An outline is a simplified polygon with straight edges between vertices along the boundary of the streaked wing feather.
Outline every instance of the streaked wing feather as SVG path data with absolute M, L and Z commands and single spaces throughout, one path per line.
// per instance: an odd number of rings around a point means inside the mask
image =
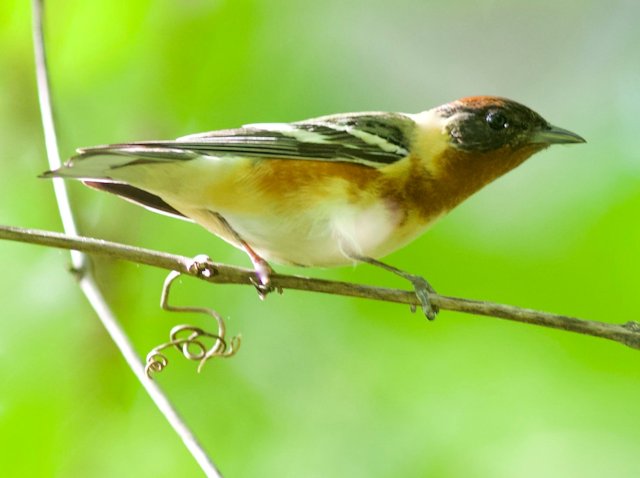
M 177 160 L 175 159 L 187 160 L 197 158 L 199 155 L 187 149 L 177 146 L 175 142 L 171 141 L 165 142 L 148 142 L 130 143 L 114 144 L 82 148 L 77 149 L 78 156 L 85 158 L 93 156 L 104 155 L 131 156 L 137 158 L 147 158 L 156 160 L 160 159 Z
M 140 158 L 137 162 L 155 159 L 189 160 L 202 155 L 235 155 L 270 158 L 346 162 L 353 162 L 372 167 L 381 167 L 395 162 L 407 156 L 414 124 L 411 118 L 400 113 L 379 113 L 373 112 L 327 116 L 294 123 L 252 124 L 236 129 L 214 131 L 181 137 L 174 141 L 154 141 L 104 146 L 79 150 L 81 157 L 103 154 L 134 156 Z
M 183 137 L 178 139 L 180 146 L 197 152 L 215 154 L 219 153 L 238 154 L 253 156 L 348 162 L 357 162 L 377 167 L 392 163 L 407 156 L 414 123 L 408 116 L 398 113 L 378 113 L 375 112 L 327 116 L 290 124 L 249 124 L 240 129 L 216 131 Z

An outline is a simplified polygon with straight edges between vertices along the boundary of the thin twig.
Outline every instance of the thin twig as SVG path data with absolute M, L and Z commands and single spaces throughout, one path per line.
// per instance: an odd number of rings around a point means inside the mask
M 147 378 L 144 366 L 138 357 L 131 343 L 106 302 L 92 275 L 89 258 L 77 248 L 71 247 L 72 269 L 78 280 L 81 289 L 128 364 L 151 398 L 175 431 L 181 438 L 192 455 L 207 476 L 218 477 L 222 476 L 195 437 L 157 384 Z M 52 105 L 43 29 L 44 0 L 32 0 L 33 16 L 33 34 L 38 92 L 47 153 L 50 169 L 57 169 L 61 164 Z M 64 230 L 72 238 L 77 235 L 77 229 L 64 180 L 54 178 L 54 190 Z
M 210 263 L 214 273 L 209 277 L 195 272 L 191 266 L 193 262 L 192 258 L 125 245 L 108 241 L 84 237 L 70 237 L 59 233 L 6 226 L 0 226 L 0 239 L 5 239 L 59 248 L 81 250 L 87 253 L 124 260 L 170 270 L 175 270 L 209 282 L 221 284 L 240 284 L 253 286 L 254 271 L 216 263 Z M 630 321 L 624 324 L 613 324 L 587 320 L 496 303 L 458 298 L 435 294 L 429 297 L 435 305 L 441 309 L 493 317 L 579 333 L 612 340 L 636 349 L 640 349 L 640 323 Z M 274 273 L 271 277 L 272 285 L 276 288 L 301 290 L 414 305 L 419 305 L 414 292 L 289 275 Z

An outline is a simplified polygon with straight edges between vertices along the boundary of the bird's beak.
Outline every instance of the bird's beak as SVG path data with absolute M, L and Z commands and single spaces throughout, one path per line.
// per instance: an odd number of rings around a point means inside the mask
M 547 125 L 532 133 L 531 140 L 532 143 L 557 144 L 580 143 L 584 143 L 587 141 L 577 134 L 565 129 L 551 125 Z

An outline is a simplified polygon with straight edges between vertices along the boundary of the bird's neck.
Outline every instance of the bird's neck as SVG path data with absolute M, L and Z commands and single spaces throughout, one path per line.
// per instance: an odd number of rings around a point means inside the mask
M 448 150 L 444 152 L 436 168 L 431 171 L 431 184 L 437 195 L 442 198 L 442 207 L 448 211 L 488 184 L 521 164 L 532 155 L 542 149 L 542 145 L 531 145 L 515 150 L 507 147 L 500 151 L 485 153 L 470 153 L 454 150 Z

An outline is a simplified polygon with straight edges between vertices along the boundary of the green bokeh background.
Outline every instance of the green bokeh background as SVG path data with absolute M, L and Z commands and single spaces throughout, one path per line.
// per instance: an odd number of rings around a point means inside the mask
M 62 153 L 67 157 L 79 146 L 131 140 L 166 138 L 251 122 L 291 121 L 334 112 L 368 110 L 418 111 L 470 94 L 495 94 L 523 101 L 551 121 L 587 137 L 587 145 L 551 148 L 469 200 L 420 239 L 386 259 L 396 266 L 424 274 L 444 294 L 490 300 L 612 322 L 638 319 L 640 248 L 640 114 L 640 3 L 633 1 L 351 1 L 297 2 L 293 0 L 51 1 L 48 6 L 47 34 Z M 209 364 L 199 376 L 192 365 L 171 354 L 171 367 L 157 378 L 227 477 L 640 477 L 640 354 L 612 342 L 487 318 L 444 312 L 431 324 L 401 306 L 290 291 L 262 302 L 247 287 L 211 286 L 186 278 L 175 291 L 174 302 L 216 307 L 245 340 L 238 356 Z M 0 288 L 0 460 L 3 476 L 200 477 L 200 471 L 127 368 L 69 274 L 67 252 L 2 241 Z M 0 224 L 61 230 L 50 182 L 35 179 L 46 167 L 33 72 L 29 1 L 5 0 L 0 3 Z M 71 184 L 71 193 L 83 234 L 191 256 L 204 251 L 219 261 L 247 266 L 245 256 L 193 225 L 154 214 L 118 199 Z M 99 281 L 141 356 L 166 338 L 170 326 L 183 321 L 207 326 L 207 319 L 160 312 L 157 303 L 164 272 L 127 263 L 98 260 Z M 362 267 L 305 271 L 315 276 L 393 286 L 405 285 L 382 271 Z M 306 272 L 281 266 L 281 272 Z

